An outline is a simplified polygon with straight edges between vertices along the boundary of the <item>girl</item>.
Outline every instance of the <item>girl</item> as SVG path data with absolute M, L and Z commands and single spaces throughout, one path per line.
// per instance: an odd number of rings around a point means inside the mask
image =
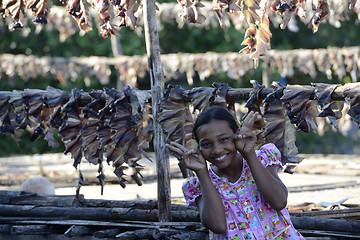
M 209 235 L 210 239 L 304 239 L 293 227 L 289 214 L 286 208 L 287 200 L 287 189 L 278 176 L 277 172 L 282 168 L 280 151 L 272 144 L 267 144 L 255 151 L 256 134 L 251 130 L 259 113 L 250 112 L 243 122 L 240 128 L 232 114 L 223 107 L 212 106 L 199 115 L 194 125 L 193 133 L 199 148 L 190 150 L 175 142 L 166 145 L 169 149 L 181 156 L 186 167 L 196 173 L 196 177 L 192 177 L 186 180 L 183 185 L 183 193 L 188 205 L 195 205 L 199 208 L 201 221 L 204 226 L 210 230 Z M 206 160 L 210 163 L 209 170 Z

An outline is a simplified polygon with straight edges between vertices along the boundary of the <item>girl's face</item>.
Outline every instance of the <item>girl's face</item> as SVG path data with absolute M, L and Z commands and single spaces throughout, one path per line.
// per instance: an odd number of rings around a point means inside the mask
M 237 150 L 233 140 L 235 135 L 231 128 L 229 126 L 228 122 L 224 120 L 215 120 L 213 119 L 207 124 L 202 125 L 197 129 L 198 143 L 199 148 L 202 154 L 205 159 L 219 168 L 225 168 L 229 166 L 235 158 L 237 154 Z

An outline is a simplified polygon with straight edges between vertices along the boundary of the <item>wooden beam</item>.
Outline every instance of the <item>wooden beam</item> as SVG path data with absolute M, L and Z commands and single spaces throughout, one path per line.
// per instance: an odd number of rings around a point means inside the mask
M 88 208 L 90 207 L 40 207 L 33 205 L 10 205 L 0 204 L 0 216 L 15 217 L 35 217 L 33 218 L 46 217 L 68 219 L 101 220 L 124 220 L 147 221 L 151 221 L 155 222 L 158 221 L 158 209 L 148 210 L 129 208 L 120 208 L 116 207 L 112 208 L 96 207 Z M 173 211 L 172 213 L 174 221 L 199 221 L 199 212 L 196 210 L 191 210 L 185 211 L 179 210 L 181 211 Z
M 164 84 L 164 78 L 160 55 L 160 47 L 157 27 L 156 10 L 155 0 L 145 0 L 143 3 L 143 10 L 145 34 L 146 45 L 147 51 L 149 70 L 151 84 L 152 102 L 152 109 L 154 124 L 154 148 L 157 167 L 158 199 L 159 221 L 164 222 L 171 221 L 171 199 L 170 176 L 170 169 L 169 160 L 165 145 L 166 143 L 166 138 L 158 119 L 160 107 L 160 102 L 163 98 Z
M 295 228 L 298 229 L 319 230 L 328 231 L 343 232 L 356 233 L 360 236 L 360 221 L 353 220 L 337 219 L 332 219 L 313 217 L 293 217 L 292 215 L 291 220 Z

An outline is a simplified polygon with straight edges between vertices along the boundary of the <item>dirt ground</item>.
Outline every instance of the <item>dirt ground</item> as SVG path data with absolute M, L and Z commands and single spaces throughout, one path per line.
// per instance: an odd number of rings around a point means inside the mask
M 304 203 L 312 203 L 319 204 L 334 203 L 346 199 L 345 204 L 360 204 L 360 156 L 350 155 L 301 155 L 304 159 L 295 169 L 293 174 L 280 172 L 280 177 L 289 190 L 288 206 L 292 206 Z M 35 176 L 46 174 L 49 180 L 64 177 L 70 179 L 75 179 L 78 173 L 72 166 L 72 158 L 61 154 L 49 154 L 29 156 L 19 156 L 0 158 L 0 190 L 18 190 L 22 180 Z M 107 183 L 105 186 L 103 195 L 101 195 L 101 189 L 99 185 L 93 184 L 86 185 L 81 188 L 80 193 L 84 195 L 86 199 L 132 200 L 143 199 L 157 199 L 156 169 L 155 163 L 150 163 L 147 159 L 140 162 L 146 167 L 143 171 L 144 178 L 153 180 L 146 180 L 141 187 L 134 184 L 128 184 L 124 190 L 120 185 Z M 174 177 L 171 180 L 171 193 L 172 201 L 178 203 L 184 203 L 181 187 L 184 178 Z M 76 181 L 70 181 L 64 182 L 53 182 L 56 188 L 54 192 L 58 195 L 74 195 Z M 97 166 L 92 165 L 85 163 L 81 163 L 81 170 L 86 178 L 95 178 L 97 174 Z M 172 175 L 180 176 L 176 158 L 170 158 L 170 168 Z M 113 168 L 105 164 L 105 174 L 114 179 Z

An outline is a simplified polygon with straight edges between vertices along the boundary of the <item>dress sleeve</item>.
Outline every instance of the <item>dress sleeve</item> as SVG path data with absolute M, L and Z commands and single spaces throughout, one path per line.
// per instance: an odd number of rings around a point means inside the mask
M 283 167 L 281 161 L 281 154 L 277 147 L 272 143 L 268 143 L 270 144 L 266 144 L 261 147 L 258 152 L 258 157 L 264 167 L 267 167 L 271 165 L 276 165 L 277 172 L 278 171 L 280 171 Z
M 195 201 L 197 197 L 201 196 L 202 195 L 200 187 L 200 183 L 197 177 L 190 177 L 184 182 L 182 186 L 182 190 L 184 195 L 184 197 L 188 206 L 197 206 Z

